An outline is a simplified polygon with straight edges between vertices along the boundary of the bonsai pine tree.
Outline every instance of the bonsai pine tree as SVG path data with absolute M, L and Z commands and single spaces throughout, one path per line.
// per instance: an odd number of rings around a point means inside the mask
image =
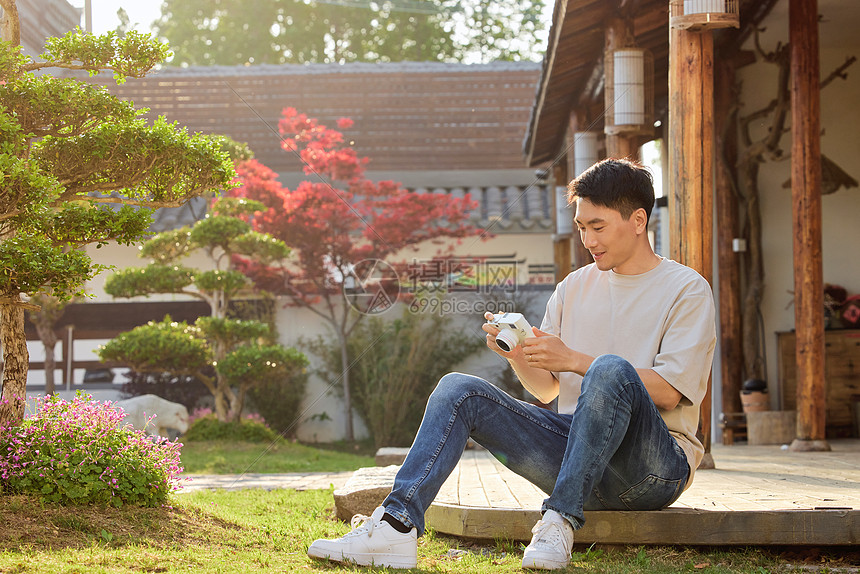
M 24 328 L 24 310 L 39 308 L 26 300 L 41 291 L 64 299 L 81 293 L 84 283 L 101 270 L 81 248 L 89 244 L 102 245 L 112 241 L 127 244 L 142 238 L 151 222 L 150 208 L 178 206 L 195 196 L 229 187 L 235 174 L 232 163 L 213 138 L 191 134 L 161 118 L 149 125 L 131 102 L 124 102 L 85 80 L 39 73 L 53 68 L 112 72 L 117 82 L 144 75 L 169 54 L 166 46 L 148 35 L 131 32 L 121 39 L 112 33 L 102 36 L 87 35 L 79 31 L 47 40 L 44 54 L 37 60 L 20 53 L 20 31 L 15 0 L 2 0 L 4 40 L 0 41 L 0 267 L 0 339 L 4 360 L 0 426 L 23 420 L 26 381 L 29 359 Z
M 147 267 L 122 269 L 108 277 L 105 286 L 106 292 L 116 297 L 131 297 L 162 293 L 185 294 L 208 302 L 212 316 L 199 318 L 194 325 L 174 322 L 168 317 L 161 322 L 151 322 L 120 335 L 99 350 L 101 359 L 126 362 L 137 372 L 168 373 L 193 376 L 202 381 L 214 397 L 216 415 L 220 421 L 239 420 L 248 390 L 263 379 L 283 377 L 306 365 L 306 358 L 296 350 L 276 344 L 271 327 L 260 321 L 229 318 L 230 301 L 253 290 L 250 279 L 234 267 L 234 257 L 240 256 L 261 265 L 269 266 L 282 262 L 291 252 L 282 241 L 255 231 L 240 216 L 250 216 L 264 209 L 259 202 L 235 198 L 222 198 L 214 204 L 212 214 L 194 225 L 158 234 L 141 246 L 141 257 L 150 258 L 151 262 Z M 180 263 L 181 259 L 200 251 L 205 252 L 213 267 L 207 270 L 189 268 Z

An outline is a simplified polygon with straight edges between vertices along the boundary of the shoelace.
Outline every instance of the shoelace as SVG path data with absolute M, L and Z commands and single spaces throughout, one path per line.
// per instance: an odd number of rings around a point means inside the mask
M 353 530 L 345 536 L 351 536 L 362 533 L 367 529 L 368 537 L 372 537 L 374 531 L 375 521 L 371 516 L 360 514 L 355 514 L 351 520 L 351 527 Z
M 558 546 L 560 540 L 565 550 L 569 553 L 571 549 L 568 546 L 567 540 L 562 530 L 564 526 L 555 522 L 551 522 L 539 520 L 532 529 L 532 533 L 536 536 L 536 543 L 547 545 L 554 547 Z

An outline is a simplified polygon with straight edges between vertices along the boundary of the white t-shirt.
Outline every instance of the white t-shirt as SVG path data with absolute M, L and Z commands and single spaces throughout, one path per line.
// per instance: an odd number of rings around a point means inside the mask
M 663 419 L 685 453 L 691 468 L 690 480 L 704 453 L 704 448 L 696 436 L 699 419 L 699 407 L 707 388 L 716 340 L 714 303 L 712 291 L 706 280 L 693 270 L 672 260 L 664 259 L 653 269 L 640 275 L 624 275 L 611 271 L 602 271 L 592 264 L 574 271 L 558 284 L 548 303 L 540 330 L 559 336 L 569 348 L 595 357 L 605 354 L 613 354 L 624 358 L 636 368 L 651 368 L 684 396 L 672 411 L 660 410 Z M 558 411 L 573 414 L 581 391 L 581 376 L 570 372 L 553 373 L 559 381 Z

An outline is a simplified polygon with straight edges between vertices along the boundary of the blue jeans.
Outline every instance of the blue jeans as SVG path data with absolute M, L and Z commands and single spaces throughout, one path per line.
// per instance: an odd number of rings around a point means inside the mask
M 507 467 L 551 495 L 543 503 L 541 511 L 554 510 L 564 516 L 577 530 L 585 524 L 584 510 L 656 510 L 669 505 L 681 495 L 689 475 L 689 466 L 685 455 L 669 431 L 634 368 L 620 357 L 605 354 L 595 360 L 583 379 L 581 394 L 575 414 L 560 414 L 516 399 L 483 379 L 459 373 L 445 374 L 429 398 L 423 420 L 408 455 L 396 476 L 392 491 L 383 502 L 387 512 L 423 535 L 425 512 L 458 462 L 469 437 L 488 450 Z

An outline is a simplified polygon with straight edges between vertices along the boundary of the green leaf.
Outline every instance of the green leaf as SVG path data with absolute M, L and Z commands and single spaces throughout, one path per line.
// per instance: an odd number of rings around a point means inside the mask
M 195 375 L 211 363 L 211 351 L 198 327 L 182 322 L 173 322 L 169 316 L 160 322 L 151 322 L 119 335 L 97 350 L 102 361 L 118 361 L 128 363 L 137 372 L 168 372 Z
M 159 293 L 179 293 L 194 282 L 193 270 L 183 266 L 154 263 L 144 268 L 128 268 L 120 270 L 109 276 L 105 282 L 105 291 L 115 297 L 131 297 L 142 296 Z

